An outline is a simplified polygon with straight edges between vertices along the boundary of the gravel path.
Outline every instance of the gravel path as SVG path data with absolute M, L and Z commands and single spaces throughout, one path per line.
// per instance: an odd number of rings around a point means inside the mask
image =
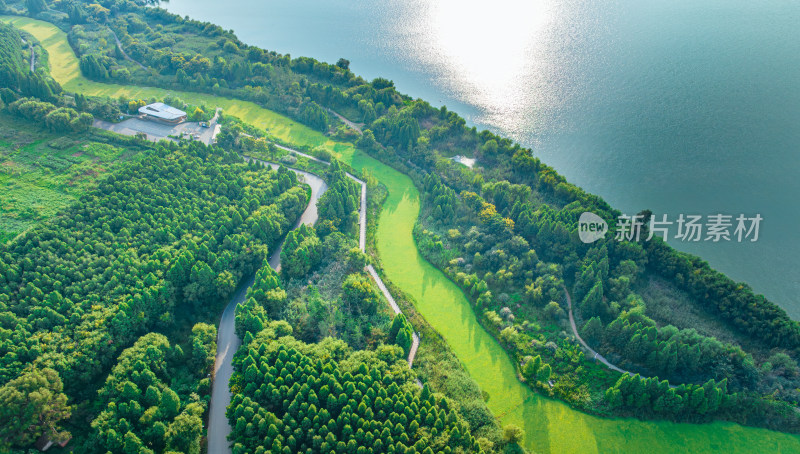
M 335 111 L 331 109 L 326 109 L 334 115 L 347 126 L 361 134 L 363 133 L 361 124 L 355 123 L 349 120 L 345 117 Z

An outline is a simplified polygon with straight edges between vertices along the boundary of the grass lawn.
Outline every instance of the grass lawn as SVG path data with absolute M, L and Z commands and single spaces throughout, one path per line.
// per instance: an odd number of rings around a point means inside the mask
M 515 368 L 505 351 L 479 324 L 466 298 L 457 286 L 421 257 L 413 240 L 412 231 L 420 210 L 420 196 L 410 178 L 355 149 L 353 145 L 332 141 L 324 135 L 274 112 L 262 108 L 253 103 L 197 93 L 99 83 L 87 80 L 80 73 L 77 60 L 66 40 L 66 35 L 52 24 L 23 17 L 1 16 L 0 20 L 7 21 L 37 37 L 50 54 L 53 77 L 67 90 L 92 95 L 140 97 L 163 97 L 168 93 L 178 96 L 190 104 L 216 106 L 252 125 L 263 128 L 282 141 L 303 147 L 322 147 L 354 169 L 368 171 L 387 187 L 388 195 L 380 215 L 377 233 L 377 247 L 387 279 L 416 299 L 418 310 L 437 331 L 442 334 L 472 377 L 489 396 L 488 406 L 503 424 L 516 424 L 525 429 L 525 446 L 540 453 L 655 452 L 800 452 L 800 438 L 792 435 L 722 423 L 698 425 L 663 422 L 643 422 L 632 419 L 601 419 L 573 410 L 563 403 L 541 397 L 517 380 Z
M 134 155 L 134 151 L 92 141 L 88 134 L 69 136 L 55 135 L 6 114 L 0 114 L 0 215 L 0 241 L 5 242 L 44 220 L 55 215 L 75 201 L 77 197 L 93 187 L 97 179 Z
M 164 89 L 152 87 L 142 87 L 96 82 L 85 78 L 80 72 L 78 60 L 68 42 L 66 33 L 49 23 L 22 16 L 0 16 L 0 20 L 10 23 L 36 37 L 48 52 L 52 77 L 61 84 L 66 91 L 98 96 L 118 97 L 122 95 L 132 98 L 146 99 L 150 97 L 162 98 L 169 94 L 180 98 L 189 104 L 221 107 L 227 113 L 255 126 L 267 129 L 271 135 L 283 141 L 306 147 L 315 147 L 322 146 L 333 151 L 342 149 L 344 145 L 332 141 L 322 134 L 308 127 L 272 111 L 264 109 L 254 103 L 200 93 Z M 354 148 L 348 144 L 344 148 Z

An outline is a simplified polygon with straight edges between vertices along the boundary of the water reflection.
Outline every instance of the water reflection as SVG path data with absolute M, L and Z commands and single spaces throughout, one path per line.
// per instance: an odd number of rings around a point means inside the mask
M 532 93 L 547 93 L 543 88 L 550 83 L 552 59 L 548 58 L 551 43 L 550 33 L 557 9 L 554 1 L 519 2 L 510 0 L 501 0 L 494 2 L 444 0 L 435 2 L 420 1 L 403 3 L 403 12 L 390 16 L 396 20 L 390 24 L 389 33 L 402 39 L 411 52 L 397 52 L 395 56 L 411 67 L 422 64 L 424 72 L 434 74 L 438 85 L 451 96 L 481 108 L 478 121 L 499 126 L 505 130 L 519 130 L 532 112 L 531 107 L 546 108 L 541 102 L 533 99 Z

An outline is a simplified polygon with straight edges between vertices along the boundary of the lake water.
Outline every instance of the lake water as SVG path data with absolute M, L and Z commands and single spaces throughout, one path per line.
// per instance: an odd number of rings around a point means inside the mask
M 700 256 L 738 281 L 745 281 L 800 320 L 800 244 L 798 240 L 800 169 L 800 3 L 790 1 L 708 0 L 698 1 L 576 0 L 531 1 L 411 0 L 173 0 L 164 6 L 175 13 L 213 22 L 234 30 L 243 41 L 295 56 L 309 56 L 334 63 L 340 56 L 351 60 L 351 69 L 367 78 L 382 76 L 392 79 L 400 91 L 459 112 L 472 124 L 514 138 L 579 186 L 600 195 L 623 212 L 633 214 L 646 207 L 675 219 L 678 214 L 762 214 L 760 237 L 756 243 L 669 243 Z

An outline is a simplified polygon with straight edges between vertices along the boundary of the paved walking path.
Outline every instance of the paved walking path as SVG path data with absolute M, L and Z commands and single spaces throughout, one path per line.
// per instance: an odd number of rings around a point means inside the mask
M 362 252 L 366 252 L 366 218 L 367 190 L 366 183 L 350 173 L 346 173 L 347 176 L 356 182 L 361 186 L 361 198 L 359 212 L 359 247 Z M 402 313 L 388 289 L 372 265 L 368 265 L 366 268 L 369 274 L 375 281 L 396 315 Z M 413 367 L 413 362 L 419 346 L 420 340 L 418 333 L 414 332 L 412 345 L 407 360 L 409 367 Z M 283 145 L 274 144 L 279 148 L 309 159 L 327 165 L 331 164 L 307 154 Z
M 327 108 L 328 111 L 334 115 L 347 126 L 361 134 L 363 133 L 361 125 L 353 122 L 348 119 L 335 111 L 331 109 Z
M 30 55 L 30 70 L 32 73 L 35 72 L 35 66 L 36 56 L 33 44 L 32 43 L 29 45 Z
M 35 72 L 35 55 L 33 43 L 28 43 L 25 39 L 21 37 L 21 40 L 23 44 L 28 44 L 29 49 L 30 53 L 30 70 L 31 72 Z

